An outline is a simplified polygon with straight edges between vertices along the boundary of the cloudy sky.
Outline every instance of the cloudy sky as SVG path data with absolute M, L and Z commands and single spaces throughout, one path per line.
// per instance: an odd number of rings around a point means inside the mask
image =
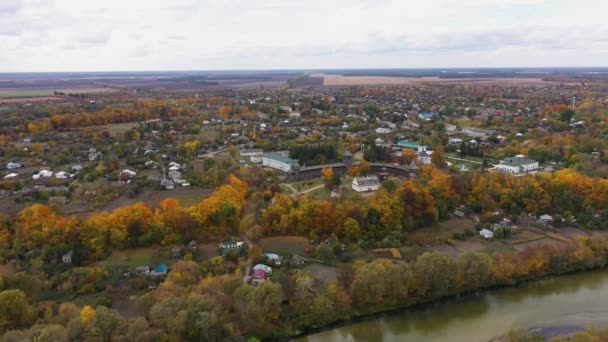
M 601 0 L 5 0 L 0 0 L 0 72 L 56 71 L 168 70 L 331 68 L 548 66 L 608 66 L 608 25 L 605 17 L 608 12 L 608 1 Z

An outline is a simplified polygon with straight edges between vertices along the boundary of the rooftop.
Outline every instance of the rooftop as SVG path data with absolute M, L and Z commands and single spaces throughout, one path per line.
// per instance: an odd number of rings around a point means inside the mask
M 268 153 L 263 156 L 266 158 L 272 159 L 286 164 L 292 165 L 297 163 L 297 160 L 293 159 L 277 153 Z
M 514 157 L 506 158 L 500 161 L 500 164 L 510 166 L 517 167 L 525 165 L 533 164 L 534 163 L 538 163 L 538 162 L 532 159 L 528 158 L 524 156 L 519 155 Z

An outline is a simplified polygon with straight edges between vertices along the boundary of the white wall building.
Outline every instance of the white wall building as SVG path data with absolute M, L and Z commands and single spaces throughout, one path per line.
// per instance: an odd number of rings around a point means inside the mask
M 276 153 L 268 153 L 263 155 L 262 160 L 263 166 L 264 166 L 280 170 L 284 172 L 288 172 L 292 170 L 291 169 L 292 165 L 296 164 L 297 160 L 292 159 L 283 155 Z
M 264 153 L 262 149 L 246 149 L 240 151 L 240 156 L 243 157 L 250 157 L 251 162 L 256 163 L 261 163 Z
M 352 189 L 358 192 L 364 192 L 375 191 L 380 188 L 380 182 L 377 176 L 369 176 L 365 177 L 355 177 L 352 182 Z
M 535 171 L 539 169 L 539 163 L 523 155 L 516 155 L 518 156 L 503 159 L 494 167 L 499 171 L 518 175 L 526 173 Z

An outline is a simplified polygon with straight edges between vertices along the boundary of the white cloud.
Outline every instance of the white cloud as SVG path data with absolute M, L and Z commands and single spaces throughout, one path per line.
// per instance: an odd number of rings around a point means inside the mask
M 608 8 L 608 3 L 589 0 L 572 1 L 566 0 L 283 0 L 100 0 L 96 1 L 44 0 L 1 0 L 0 5 L 0 46 L 4 47 L 0 59 L 0 72 L 28 71 L 193 69 L 305 68 L 465 66 L 564 66 L 605 65 L 605 57 L 608 53 L 608 33 L 603 16 Z

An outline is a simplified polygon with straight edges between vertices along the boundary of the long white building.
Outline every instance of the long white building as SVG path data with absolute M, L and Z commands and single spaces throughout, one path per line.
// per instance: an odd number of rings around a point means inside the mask
M 280 170 L 284 172 L 288 172 L 291 171 L 292 165 L 296 164 L 297 160 L 292 159 L 281 154 L 275 153 L 268 153 L 263 155 L 262 160 L 263 167 L 264 166 Z
M 380 182 L 378 176 L 369 176 L 365 177 L 355 177 L 352 182 L 352 189 L 358 192 L 366 192 L 375 191 L 380 188 Z
M 539 162 L 529 158 L 523 155 L 516 155 L 518 156 L 503 159 L 495 166 L 496 170 L 512 174 L 519 175 L 526 173 L 535 171 L 539 169 Z

